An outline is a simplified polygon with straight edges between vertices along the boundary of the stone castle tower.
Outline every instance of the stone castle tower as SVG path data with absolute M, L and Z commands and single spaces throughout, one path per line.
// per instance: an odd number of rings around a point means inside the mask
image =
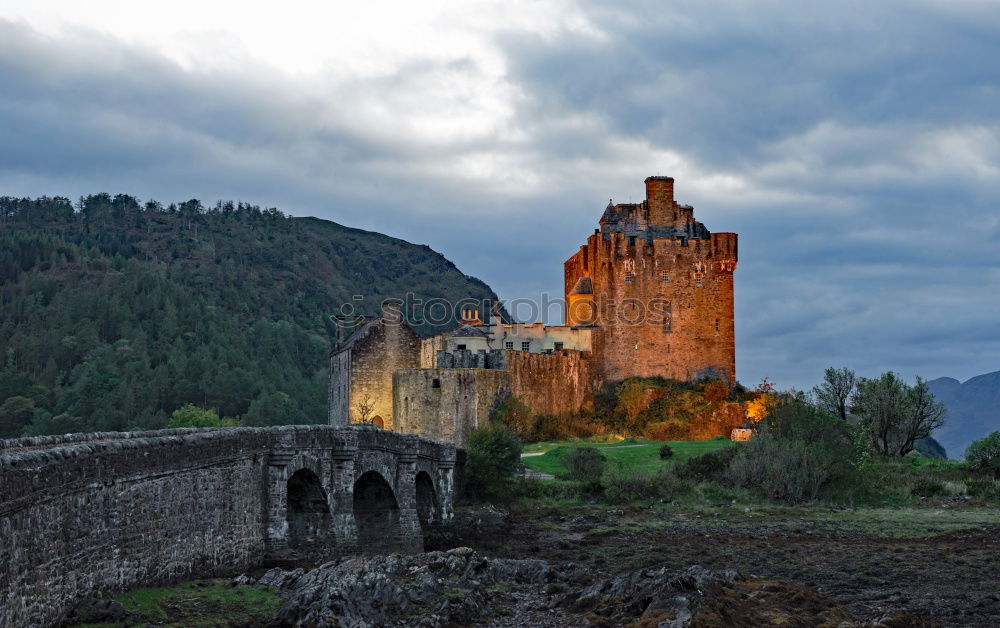
M 662 376 L 687 381 L 711 369 L 730 382 L 736 382 L 733 273 L 737 263 L 737 233 L 711 233 L 694 218 L 692 206 L 679 204 L 674 199 L 674 179 L 658 176 L 646 178 L 646 200 L 637 204 L 609 204 L 599 222 L 600 226 L 564 265 L 568 326 L 602 328 L 602 377 L 609 382 L 633 376 Z

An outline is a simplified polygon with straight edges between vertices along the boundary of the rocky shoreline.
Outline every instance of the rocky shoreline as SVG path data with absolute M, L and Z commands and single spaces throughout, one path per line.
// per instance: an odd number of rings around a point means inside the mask
M 644 569 L 620 576 L 604 574 L 572 563 L 552 564 L 543 560 L 490 558 L 463 547 L 408 556 L 351 557 L 327 563 L 309 571 L 272 569 L 259 578 L 244 575 L 234 579 L 234 585 L 266 585 L 278 588 L 286 599 L 275 619 L 274 626 L 392 626 L 435 627 L 470 625 L 501 627 L 526 626 L 658 626 L 662 627 L 791 625 L 812 626 L 934 626 L 934 621 L 902 612 L 873 622 L 859 622 L 842 606 L 811 588 L 787 582 L 745 577 L 733 571 L 714 571 L 694 566 L 677 573 L 665 568 Z

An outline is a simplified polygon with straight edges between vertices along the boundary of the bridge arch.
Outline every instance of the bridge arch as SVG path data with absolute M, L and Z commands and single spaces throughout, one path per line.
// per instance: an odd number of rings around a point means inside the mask
M 398 501 L 391 485 L 378 471 L 371 470 L 364 473 L 356 480 L 353 489 L 353 512 L 358 531 L 358 543 L 361 548 L 382 546 L 396 543 L 400 536 L 400 510 Z
M 416 474 L 415 483 L 415 493 L 417 514 L 420 525 L 423 528 L 439 523 L 441 519 L 441 509 L 435 485 L 429 473 L 425 471 L 420 471 Z
M 311 468 L 302 468 L 292 473 L 287 482 L 287 495 L 286 518 L 288 526 L 288 546 L 295 549 L 326 542 L 331 534 L 332 516 L 326 492 L 318 475 Z

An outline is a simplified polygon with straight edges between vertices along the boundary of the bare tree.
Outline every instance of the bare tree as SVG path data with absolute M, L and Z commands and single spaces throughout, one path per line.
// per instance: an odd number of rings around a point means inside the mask
M 813 389 L 813 393 L 819 407 L 837 415 L 843 420 L 847 419 L 849 401 L 857 384 L 857 378 L 854 372 L 845 367 L 840 369 L 830 367 L 825 370 L 823 383 Z
M 375 402 L 372 398 L 370 394 L 365 394 L 363 398 L 358 401 L 355 407 L 355 411 L 356 423 L 365 424 L 372 424 L 374 417 Z
M 932 431 L 944 423 L 945 408 L 930 392 L 924 380 L 918 377 L 915 386 L 909 386 L 894 373 L 888 372 L 875 379 L 862 378 L 858 380 L 855 392 L 852 398 L 852 410 L 860 417 L 861 425 L 867 429 L 871 447 L 877 453 L 889 456 L 903 456 L 913 450 L 915 441 L 930 435 Z
M 918 376 L 915 385 L 908 388 L 907 405 L 907 411 L 904 416 L 904 420 L 900 430 L 898 455 L 902 456 L 913 450 L 916 441 L 930 436 L 933 430 L 942 426 L 947 411 L 945 405 L 936 400 L 923 379 Z

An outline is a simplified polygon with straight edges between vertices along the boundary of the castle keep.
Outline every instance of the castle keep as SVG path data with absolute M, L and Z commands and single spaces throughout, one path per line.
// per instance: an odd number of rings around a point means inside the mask
M 602 373 L 609 382 L 633 376 L 659 376 L 688 381 L 709 369 L 722 378 L 735 383 L 735 348 L 733 275 L 737 261 L 737 235 L 733 233 L 711 233 L 694 218 L 692 206 L 675 203 L 673 178 L 651 176 L 645 180 L 647 199 L 640 204 L 609 204 L 601 218 L 600 226 L 565 264 L 565 290 L 569 327 L 598 327 L 603 337 Z
M 686 381 L 705 376 L 736 382 L 733 275 L 737 262 L 737 233 L 712 233 L 694 218 L 693 207 L 676 203 L 672 177 L 647 177 L 645 201 L 637 204 L 608 204 L 592 236 L 564 263 L 565 325 L 551 326 L 510 321 L 497 307 L 488 316 L 473 308 L 462 311 L 462 324 L 448 332 L 422 340 L 407 325 L 397 303 L 385 303 L 382 317 L 364 323 L 333 350 L 330 360 L 330 423 L 337 426 L 364 420 L 392 429 L 462 444 L 468 431 L 486 422 L 492 409 L 508 394 L 515 395 L 536 414 L 555 415 L 581 412 L 600 388 L 633 376 L 661 376 Z

